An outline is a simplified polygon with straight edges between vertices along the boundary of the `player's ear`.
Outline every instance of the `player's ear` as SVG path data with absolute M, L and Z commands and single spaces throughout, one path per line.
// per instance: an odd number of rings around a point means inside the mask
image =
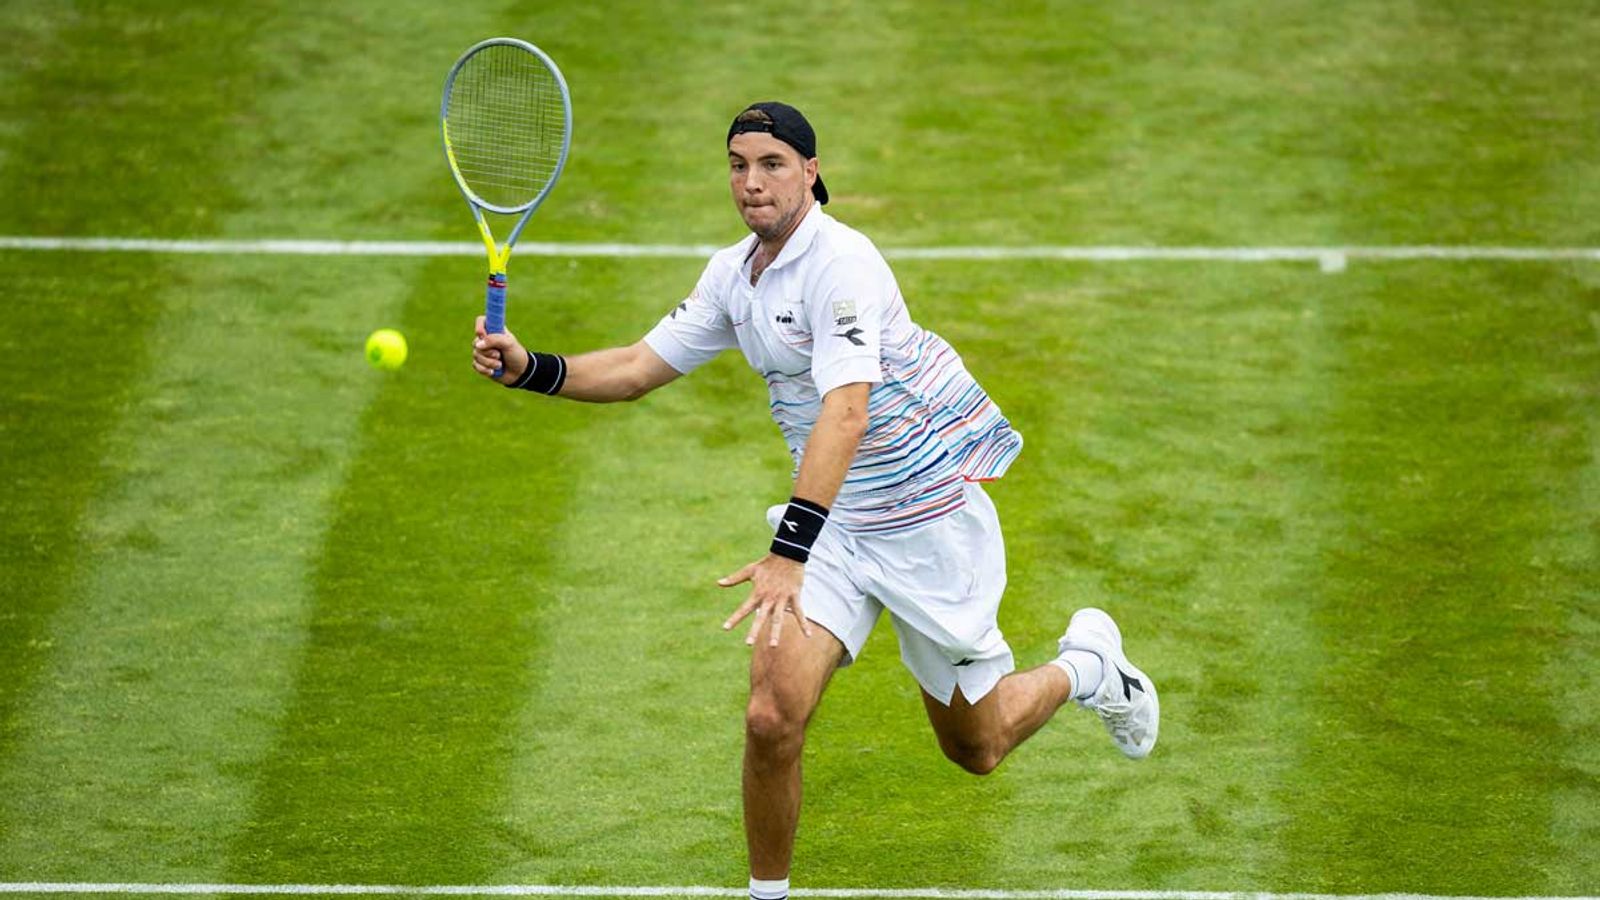
M 818 176 L 818 159 L 813 157 L 805 161 L 804 167 L 806 187 L 808 192 L 813 188 Z

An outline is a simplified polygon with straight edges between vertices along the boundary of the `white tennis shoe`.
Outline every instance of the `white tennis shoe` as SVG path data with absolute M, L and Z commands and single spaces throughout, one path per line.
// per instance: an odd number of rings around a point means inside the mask
M 1096 712 L 1101 718 L 1114 743 L 1123 754 L 1132 759 L 1144 758 L 1151 752 L 1157 740 L 1159 724 L 1159 704 L 1155 686 L 1147 675 L 1129 662 L 1122 649 L 1122 639 L 1118 627 L 1108 614 L 1098 608 L 1083 608 L 1075 613 L 1058 645 L 1060 651 L 1081 650 L 1098 654 L 1104 665 L 1104 674 L 1100 686 L 1089 698 L 1076 701 L 1079 705 Z

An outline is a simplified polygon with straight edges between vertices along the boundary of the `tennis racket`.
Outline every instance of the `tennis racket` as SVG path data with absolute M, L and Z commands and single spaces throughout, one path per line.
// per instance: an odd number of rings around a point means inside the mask
M 504 333 L 507 283 L 506 270 L 511 251 L 535 210 L 549 194 L 564 167 L 570 149 L 572 116 L 569 90 L 556 64 L 536 46 L 518 39 L 502 37 L 485 40 L 468 49 L 452 67 L 445 82 L 440 116 L 445 154 L 455 180 L 472 210 L 488 255 L 489 267 L 485 317 L 487 333 Z M 484 214 L 521 215 L 503 245 L 497 245 Z

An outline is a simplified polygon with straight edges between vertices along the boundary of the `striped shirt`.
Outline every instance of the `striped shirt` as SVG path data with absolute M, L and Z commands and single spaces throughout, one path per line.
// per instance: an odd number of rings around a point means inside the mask
M 831 218 L 816 203 L 757 282 L 750 284 L 750 262 L 758 242 L 754 234 L 712 256 L 691 296 L 675 306 L 644 339 L 675 370 L 686 374 L 724 350 L 737 348 L 768 384 L 771 414 L 788 445 L 797 470 L 826 393 L 845 384 L 870 382 L 867 430 L 833 506 L 829 521 L 856 533 L 908 530 L 954 513 L 964 507 L 963 481 L 998 479 L 1020 451 L 1023 440 L 965 368 L 958 354 L 945 340 L 913 323 L 892 272 L 870 239 Z

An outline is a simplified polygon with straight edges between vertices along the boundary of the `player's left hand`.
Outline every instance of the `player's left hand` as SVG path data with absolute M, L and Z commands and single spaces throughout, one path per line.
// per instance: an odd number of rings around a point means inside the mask
M 721 587 L 730 587 L 749 581 L 753 587 L 748 597 L 723 624 L 723 630 L 730 630 L 753 612 L 755 618 L 746 640 L 747 646 L 754 644 L 763 626 L 770 622 L 770 646 L 777 647 L 787 613 L 792 614 L 799 623 L 804 635 L 809 638 L 813 632 L 801 606 L 800 597 L 804 576 L 804 564 L 770 553 L 764 557 L 717 581 Z

